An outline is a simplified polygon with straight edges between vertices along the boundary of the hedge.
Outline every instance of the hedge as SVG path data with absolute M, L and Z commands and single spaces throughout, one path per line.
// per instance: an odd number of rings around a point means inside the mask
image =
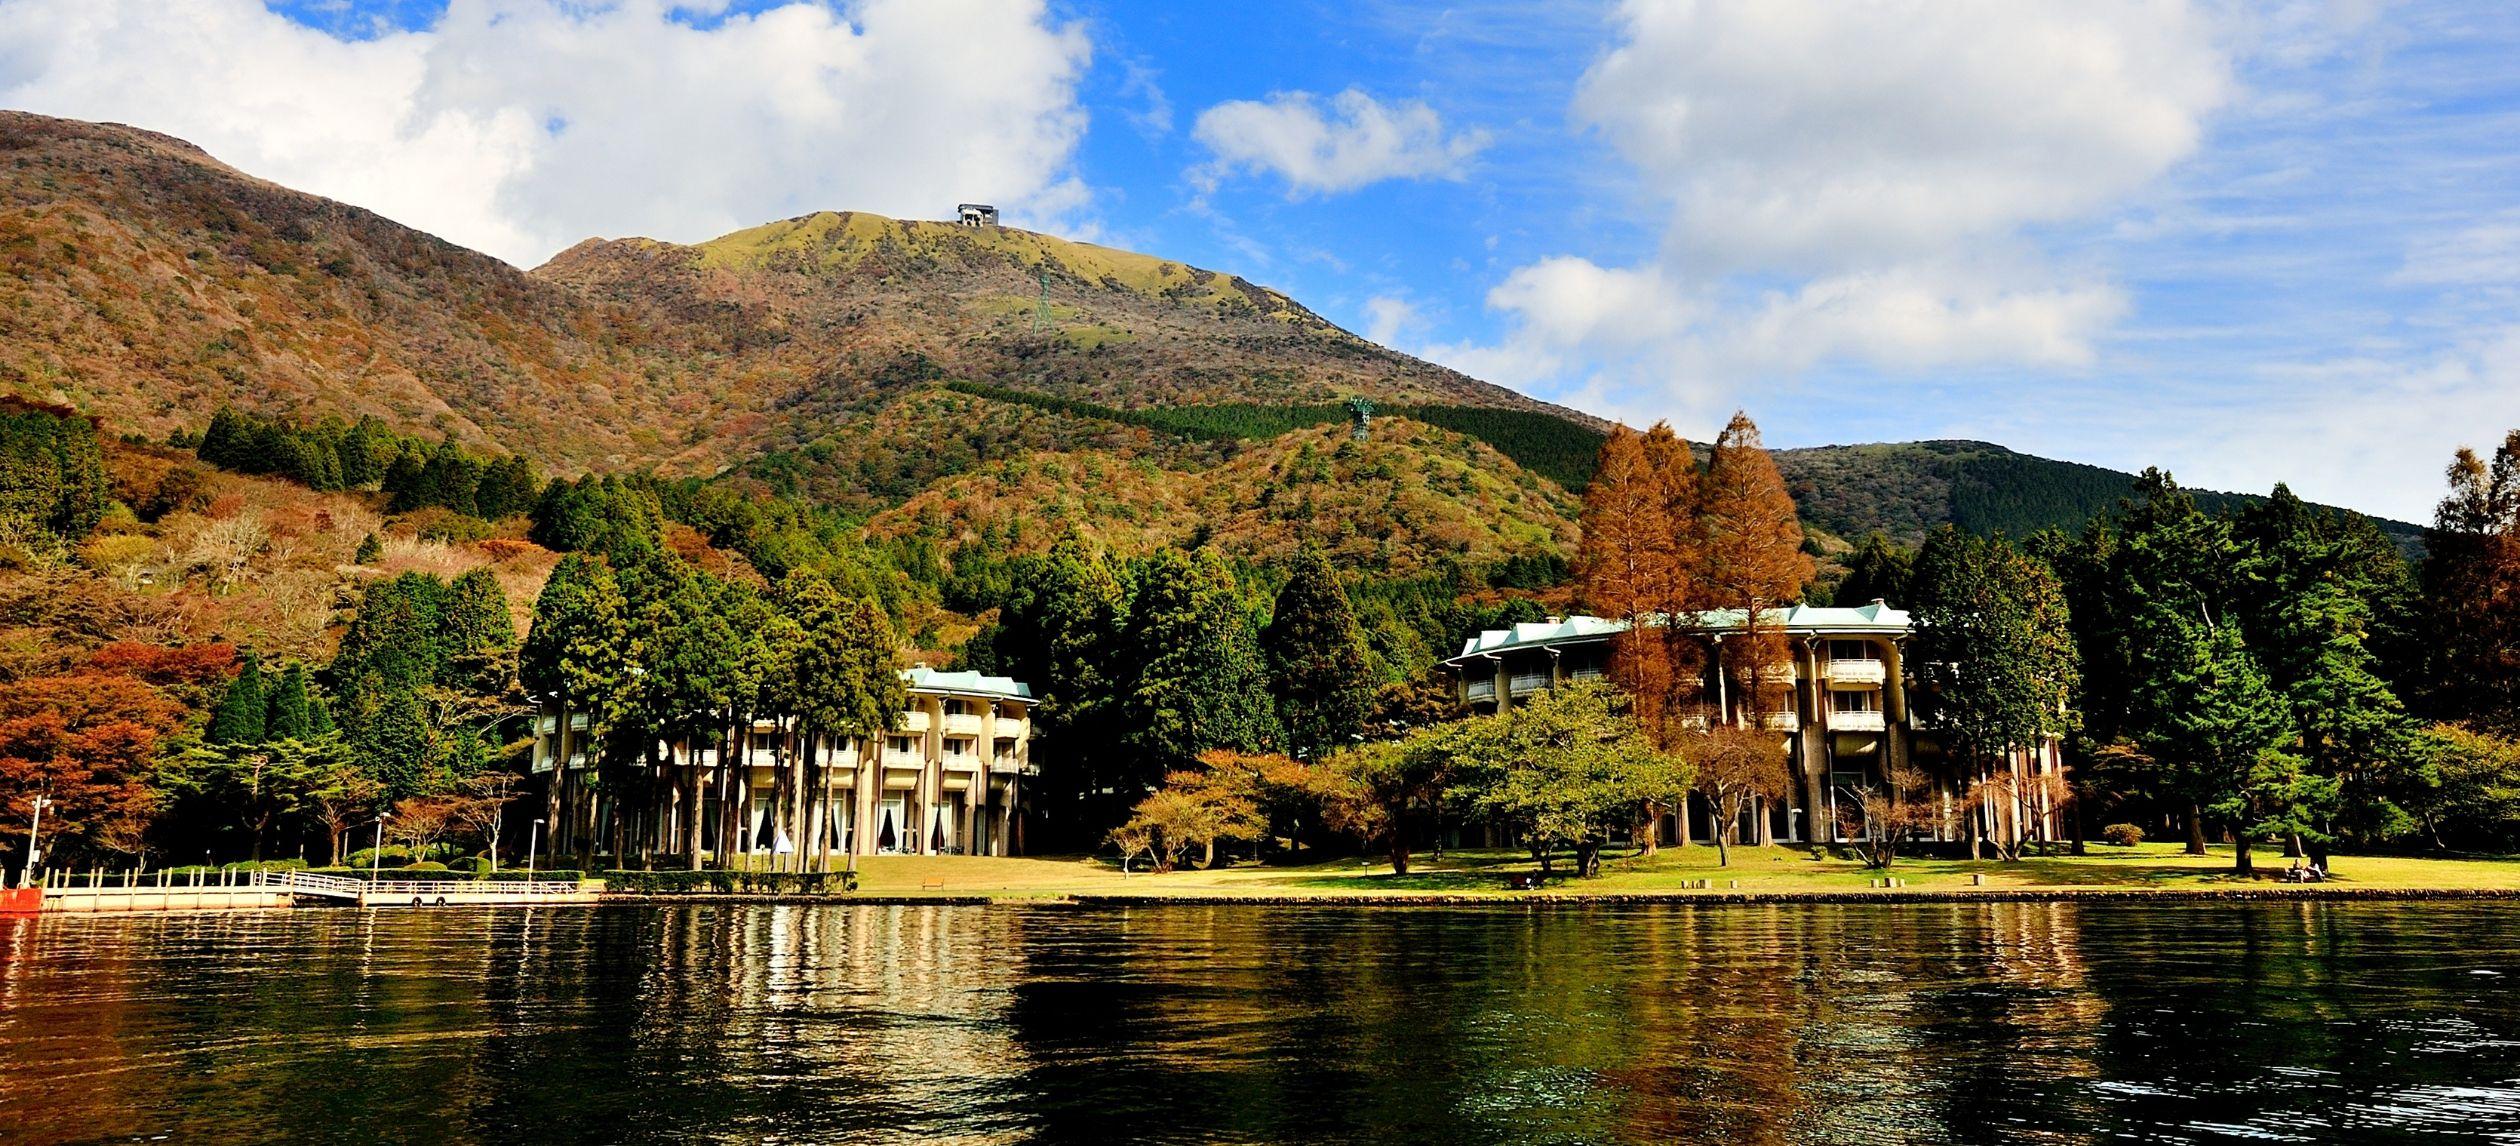
M 607 892 L 666 895 L 707 894 L 834 895 L 857 890 L 857 877 L 855 872 L 757 872 L 710 870 L 614 870 L 601 873 Z

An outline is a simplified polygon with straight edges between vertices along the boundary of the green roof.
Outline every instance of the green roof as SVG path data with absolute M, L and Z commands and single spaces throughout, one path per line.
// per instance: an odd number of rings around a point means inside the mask
M 1579 615 L 1515 625 L 1509 629 L 1487 630 L 1466 641 L 1460 653 L 1448 660 L 1447 664 L 1517 649 L 1534 648 L 1605 640 L 1627 629 L 1627 622 L 1586 615 Z M 1907 612 L 1876 602 L 1857 607 L 1822 607 L 1801 605 L 1765 611 L 1764 624 L 1795 635 L 1901 635 L 1909 631 L 1911 619 Z M 1744 613 L 1740 610 L 1712 610 L 1693 615 L 1687 627 L 1709 633 L 1742 629 Z

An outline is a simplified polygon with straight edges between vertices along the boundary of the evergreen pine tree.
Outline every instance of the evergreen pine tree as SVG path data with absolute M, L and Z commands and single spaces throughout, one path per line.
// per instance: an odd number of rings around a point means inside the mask
M 446 653 L 439 684 L 495 696 L 505 692 L 514 676 L 518 642 L 508 602 L 493 572 L 481 567 L 458 576 L 447 588 L 442 615 L 442 639 Z
M 259 658 L 249 651 L 243 655 L 238 675 L 231 680 L 212 712 L 204 738 L 213 745 L 252 745 L 264 742 L 267 705 Z
M 2317 836 L 2316 822 L 2334 796 L 2336 783 L 2309 775 L 2300 758 L 2281 749 L 2293 738 L 2287 709 L 2249 651 L 2236 625 L 2190 625 L 2183 630 L 2187 653 L 2173 671 L 2166 690 L 2173 703 L 2171 748 L 2191 771 L 2204 810 L 2231 824 L 2235 839 L 2235 872 L 2252 872 L 2251 843 L 2281 832 Z
M 365 535 L 357 547 L 353 559 L 355 564 L 364 565 L 372 565 L 383 557 L 383 548 L 380 538 L 372 532 Z
M 1155 787 L 1168 772 L 1190 766 L 1208 748 L 1263 751 L 1278 737 L 1273 714 L 1269 711 L 1266 672 L 1257 651 L 1251 613 L 1223 559 L 1210 549 L 1191 556 L 1166 548 L 1147 560 L 1138 575 L 1123 643 L 1132 668 L 1125 701 L 1132 772 L 1126 779 L 1134 796 Z
M 245 454 L 244 436 L 247 428 L 243 418 L 232 407 L 222 406 L 214 414 L 195 448 L 196 455 L 204 462 L 223 469 L 239 469 Z
M 1278 717 L 1290 751 L 1307 760 L 1347 743 L 1359 732 L 1372 701 L 1374 684 L 1365 640 L 1346 595 L 1328 561 L 1316 550 L 1307 549 L 1296 558 L 1292 574 L 1276 598 L 1273 618 L 1259 637 Z
M 264 737 L 270 741 L 305 740 L 314 733 L 312 703 L 303 666 L 293 661 L 268 690 Z

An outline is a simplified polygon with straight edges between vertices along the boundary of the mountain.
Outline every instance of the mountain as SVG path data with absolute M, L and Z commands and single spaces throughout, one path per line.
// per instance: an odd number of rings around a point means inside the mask
M 253 178 L 180 140 L 134 128 L 0 111 L 0 391 L 86 410 L 116 432 L 159 438 L 199 427 L 222 404 L 301 419 L 368 416 L 485 452 L 521 452 L 555 473 L 639 469 L 749 481 L 840 509 L 881 537 L 924 538 L 945 549 L 980 536 L 1025 549 L 1071 524 L 1125 545 L 1206 539 L 1253 558 L 1319 542 L 1357 569 L 1394 570 L 1567 551 L 1580 490 L 1605 423 L 1358 339 L 1285 295 L 1228 273 L 1021 230 L 821 212 L 687 245 L 637 238 L 586 241 L 528 272 L 356 208 Z M 1934 442 L 1780 451 L 1779 459 L 1813 527 L 1843 539 L 1878 529 L 1906 540 L 1941 521 L 2016 531 L 2078 522 L 2125 491 L 2128 476 L 1972 443 Z M 1363 397 L 1381 410 L 1368 441 L 1347 441 L 1345 400 Z
M 1807 525 L 1852 541 L 1876 530 L 1911 546 L 1933 527 L 1947 522 L 1979 535 L 2001 532 L 2017 537 L 2048 528 L 2073 530 L 2129 495 L 2136 475 L 2087 464 L 2036 457 L 1983 441 L 1940 440 L 1916 442 L 1798 448 L 1776 451 L 1776 459 Z M 2207 512 L 2227 512 L 2263 500 L 2263 495 L 2197 490 L 2193 494 Z M 2383 530 L 2410 552 L 2420 547 L 2423 528 L 2407 522 L 2374 519 Z

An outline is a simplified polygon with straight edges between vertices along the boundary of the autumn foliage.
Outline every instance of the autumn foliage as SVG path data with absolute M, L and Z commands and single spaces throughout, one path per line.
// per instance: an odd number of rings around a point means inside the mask
M 1634 699 L 1638 721 L 1665 745 L 1672 743 L 1686 717 L 1704 713 L 1716 698 L 1704 695 L 1704 647 L 1696 633 L 1660 621 L 1712 609 L 1739 609 L 1747 617 L 1743 632 L 1725 638 L 1721 648 L 1735 715 L 1772 711 L 1780 700 L 1762 669 L 1788 656 L 1781 634 L 1766 629 L 1761 613 L 1796 600 L 1813 571 L 1790 494 L 1750 419 L 1737 413 L 1715 444 L 1711 464 L 1701 473 L 1690 445 L 1661 422 L 1641 435 L 1623 426 L 1614 429 L 1601 450 L 1599 470 L 1585 495 L 1577 573 L 1582 599 L 1598 614 L 1630 622 L 1615 646 L 1611 673 Z
M 186 709 L 147 679 L 91 664 L 75 671 L 0 684 L 0 794 L 0 837 L 23 840 L 39 794 L 50 799 L 43 816 L 47 851 L 63 857 L 135 854 L 158 797 L 150 784 L 161 743 L 179 731 Z M 111 663 L 128 667 L 127 654 Z M 215 654 L 194 653 L 215 661 Z

